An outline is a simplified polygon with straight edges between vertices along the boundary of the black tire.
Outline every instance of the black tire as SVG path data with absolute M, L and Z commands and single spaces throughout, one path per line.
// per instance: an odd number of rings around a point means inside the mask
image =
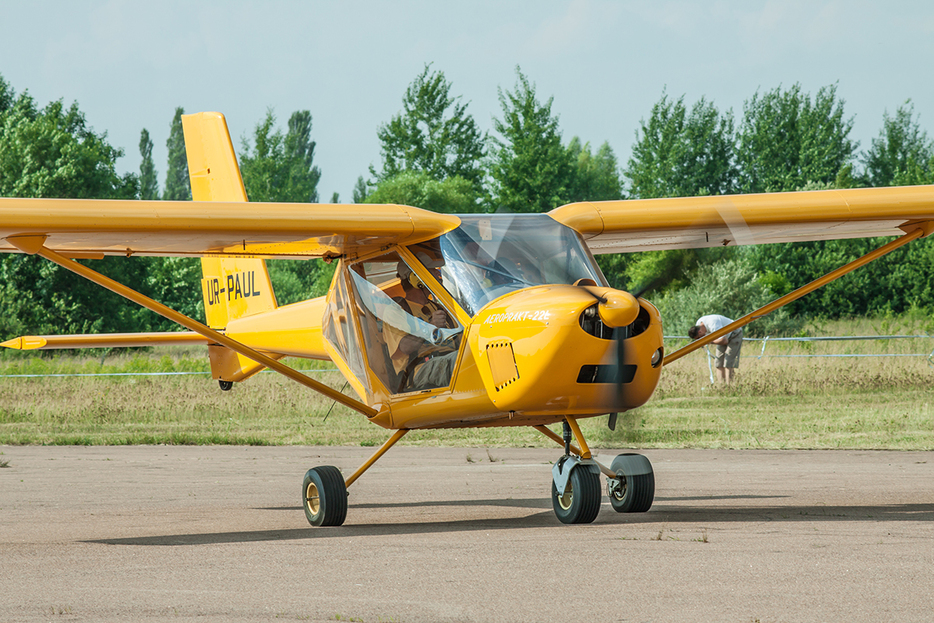
M 654 501 L 655 485 L 654 472 L 648 459 L 643 455 L 632 453 L 618 455 L 612 463 L 611 470 L 615 472 L 620 482 L 618 489 L 608 488 L 608 496 L 615 511 L 622 513 L 645 512 L 650 509 Z
M 598 515 L 602 499 L 599 475 L 592 472 L 588 466 L 576 465 L 570 475 L 564 496 L 559 496 L 553 480 L 552 481 L 552 499 L 554 511 L 560 522 L 567 524 L 592 523 Z
M 339 470 L 332 466 L 321 466 L 308 470 L 303 480 L 302 493 L 303 506 L 307 520 L 312 526 L 338 526 L 342 525 L 346 517 L 348 505 L 347 492 L 344 480 Z

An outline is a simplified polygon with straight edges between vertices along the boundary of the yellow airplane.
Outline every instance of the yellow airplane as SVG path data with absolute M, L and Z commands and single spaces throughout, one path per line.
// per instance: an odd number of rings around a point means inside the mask
M 346 479 L 335 466 L 313 467 L 303 477 L 302 502 L 308 522 L 316 526 L 341 526 L 348 510 L 347 489 L 402 436 L 415 429 L 530 425 L 565 448 L 552 470 L 551 499 L 560 522 L 588 523 L 596 519 L 602 500 L 600 473 L 605 474 L 609 501 L 617 512 L 647 512 L 654 499 L 654 472 L 646 456 L 622 453 L 607 465 L 594 458 L 578 424 L 578 419 L 618 413 L 645 404 L 656 388 L 663 366 L 914 239 L 930 234 L 934 225 L 934 186 L 576 203 L 543 214 L 454 216 L 398 205 L 248 203 L 225 120 L 218 112 L 183 116 L 193 202 L 0 198 L 0 250 L 41 256 L 182 325 L 190 332 L 105 335 L 27 336 L 7 340 L 2 346 L 21 349 L 141 346 L 184 343 L 207 344 L 213 377 L 224 390 L 268 367 L 355 410 L 393 433 L 371 458 Z M 666 356 L 658 310 L 648 301 L 609 287 L 592 254 L 861 237 L 898 236 L 895 241 Z M 202 258 L 206 326 L 72 260 L 101 258 L 106 255 L 195 256 Z M 265 265 L 266 258 L 338 261 L 328 296 L 278 307 Z M 357 395 L 346 396 L 280 362 L 286 356 L 334 361 Z M 563 436 L 546 427 L 561 422 Z

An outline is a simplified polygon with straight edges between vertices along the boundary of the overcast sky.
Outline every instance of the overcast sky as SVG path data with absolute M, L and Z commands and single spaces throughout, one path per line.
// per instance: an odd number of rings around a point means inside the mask
M 155 144 L 154 157 L 161 187 L 164 182 L 168 129 L 176 105 L 190 112 L 215 109 L 226 115 L 236 149 L 271 106 L 283 127 L 294 110 L 311 110 L 316 163 L 322 170 L 319 194 L 324 202 L 336 191 L 348 203 L 357 177 L 381 162 L 376 129 L 400 111 L 403 91 L 427 62 L 445 73 L 483 130 L 492 130 L 492 116 L 500 116 L 497 88 L 513 89 L 517 64 L 534 84 L 541 99 L 552 97 L 565 141 L 576 135 L 595 147 L 608 140 L 624 165 L 638 128 L 664 90 L 691 103 L 703 97 L 741 117 L 743 103 L 757 91 L 799 83 L 811 95 L 824 85 L 836 83 L 848 117 L 855 117 L 853 136 L 865 150 L 880 130 L 883 116 L 911 97 L 922 126 L 934 136 L 934 3 L 929 1 L 791 0 L 628 1 L 592 0 L 513 2 L 506 0 L 449 3 L 425 0 L 361 1 L 236 1 L 0 0 L 0 72 L 17 93 L 28 89 L 41 106 L 60 98 L 78 102 L 90 125 L 126 153 L 117 165 L 121 172 L 138 171 L 140 130 L 147 127 Z

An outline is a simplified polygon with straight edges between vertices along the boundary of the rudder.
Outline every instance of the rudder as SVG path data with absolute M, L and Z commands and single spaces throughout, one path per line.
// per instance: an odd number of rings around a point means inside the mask
M 182 116 L 192 195 L 194 201 L 248 202 L 224 115 L 216 112 L 203 112 Z M 225 329 L 229 321 L 275 309 L 277 305 L 265 261 L 257 258 L 210 258 L 202 258 L 202 288 L 207 324 L 213 329 Z

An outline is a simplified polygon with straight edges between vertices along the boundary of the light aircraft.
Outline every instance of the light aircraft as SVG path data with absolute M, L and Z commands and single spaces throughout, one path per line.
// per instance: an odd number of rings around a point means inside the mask
M 646 456 L 626 453 L 606 464 L 593 458 L 577 420 L 607 414 L 612 428 L 617 413 L 640 406 L 651 397 L 664 367 L 690 352 L 911 241 L 930 234 L 934 225 L 934 186 L 575 203 L 541 214 L 438 214 L 407 206 L 248 203 L 225 120 L 218 112 L 183 116 L 193 202 L 0 198 L 0 251 L 39 255 L 180 324 L 189 332 L 169 333 L 16 337 L 1 345 L 20 349 L 142 346 L 181 343 L 207 345 L 214 380 L 225 390 L 268 367 L 349 407 L 392 432 L 387 441 L 349 478 L 332 466 L 313 467 L 303 477 L 302 502 L 308 522 L 316 526 L 341 526 L 348 510 L 348 487 L 411 429 L 531 426 L 565 448 L 552 468 L 551 497 L 556 517 L 563 523 L 592 523 L 602 502 L 600 474 L 604 473 L 611 507 L 618 512 L 646 512 L 653 503 L 654 472 Z M 664 353 L 661 318 L 655 306 L 640 297 L 610 288 L 592 254 L 895 235 L 899 238 L 668 356 Z M 107 255 L 201 257 L 205 326 L 73 260 L 101 258 Z M 338 262 L 328 296 L 278 307 L 264 262 L 267 257 Z M 286 356 L 330 360 L 342 371 L 357 397 L 342 394 L 280 362 Z M 546 427 L 561 422 L 563 436 Z

